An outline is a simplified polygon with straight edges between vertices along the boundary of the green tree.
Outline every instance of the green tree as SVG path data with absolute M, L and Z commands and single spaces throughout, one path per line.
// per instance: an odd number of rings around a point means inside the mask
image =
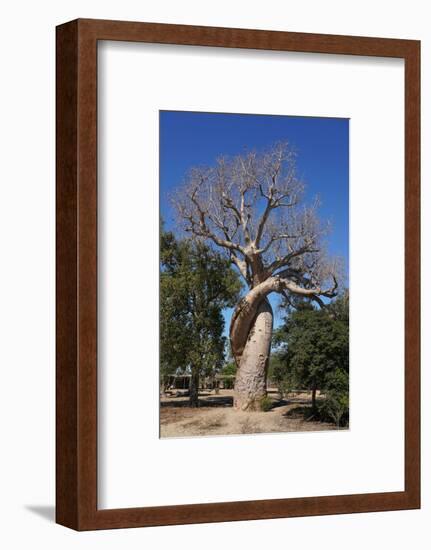
M 285 344 L 284 360 L 289 371 L 299 385 L 312 391 L 312 405 L 313 413 L 317 412 L 316 394 L 318 389 L 326 393 L 326 409 L 322 406 L 322 412 L 326 413 L 337 410 L 329 415 L 334 423 L 339 423 L 342 416 L 346 417 L 346 406 L 348 411 L 349 334 L 348 313 L 348 295 L 343 295 L 332 304 L 320 309 L 316 309 L 308 302 L 297 304 L 297 309 L 290 312 L 283 327 L 278 336 Z
M 285 351 L 278 349 L 271 353 L 268 372 L 268 378 L 275 383 L 279 393 L 280 399 L 283 399 L 285 395 L 291 391 L 293 387 L 293 378 L 292 373 L 286 360 L 285 359 Z M 274 334 L 278 334 L 276 330 Z
M 323 420 L 328 420 L 334 422 L 338 427 L 341 425 L 347 425 L 349 420 L 349 377 L 347 371 L 337 367 L 334 371 L 328 373 L 325 382 L 325 397 L 319 406 L 319 413 Z
M 349 323 L 349 291 L 345 289 L 344 293 L 340 294 L 336 299 L 326 306 L 328 313 L 335 319 L 344 322 L 347 326 Z
M 221 372 L 221 374 L 225 377 L 224 380 L 224 388 L 227 389 L 233 389 L 234 385 L 235 375 L 236 377 L 237 368 L 235 363 L 233 360 L 227 363 L 226 363 Z
M 189 240 L 178 241 L 171 232 L 162 232 L 161 241 L 160 308 L 160 366 L 162 379 L 167 374 L 180 370 L 191 374 L 190 389 L 190 406 L 198 406 L 198 396 L 199 380 L 201 376 L 208 375 L 221 368 L 224 356 L 225 340 L 223 335 L 224 323 L 222 312 L 224 308 L 233 306 L 238 297 L 241 287 L 238 277 L 225 258 L 201 242 Z

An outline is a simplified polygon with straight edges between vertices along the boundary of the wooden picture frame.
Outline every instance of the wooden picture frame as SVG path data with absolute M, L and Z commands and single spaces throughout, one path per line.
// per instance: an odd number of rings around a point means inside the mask
M 351 513 L 420 508 L 420 229 L 419 212 L 420 190 L 420 41 L 342 36 L 145 23 L 79 19 L 57 27 L 57 233 L 56 238 L 57 270 L 56 445 L 56 522 L 77 530 L 120 528 Z M 405 63 L 405 490 L 396 492 L 162 506 L 141 508 L 97 509 L 97 42 L 105 40 L 235 48 L 402 58 Z

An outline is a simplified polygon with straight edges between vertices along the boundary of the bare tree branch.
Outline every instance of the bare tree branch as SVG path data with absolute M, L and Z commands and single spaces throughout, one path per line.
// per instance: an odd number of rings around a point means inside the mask
M 262 153 L 251 152 L 232 158 L 220 158 L 213 167 L 195 168 L 190 171 L 183 186 L 178 189 L 174 202 L 185 230 L 228 251 L 230 259 L 252 289 L 271 277 L 280 276 L 281 270 L 288 268 L 302 274 L 303 279 L 298 277 L 290 283 L 283 283 L 285 291 L 301 294 L 304 290 L 307 296 L 323 296 L 325 282 L 333 273 L 334 263 L 328 258 L 323 240 L 328 230 L 319 220 L 317 213 L 319 204 L 317 200 L 311 206 L 304 206 L 302 201 L 304 185 L 296 170 L 296 152 L 286 143 L 281 143 Z

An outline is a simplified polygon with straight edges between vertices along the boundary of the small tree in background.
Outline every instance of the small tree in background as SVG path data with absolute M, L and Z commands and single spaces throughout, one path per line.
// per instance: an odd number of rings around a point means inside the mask
M 160 380 L 165 389 L 169 379 L 169 375 L 184 372 L 187 367 L 188 361 L 187 355 L 183 353 L 191 336 L 191 327 L 188 321 L 187 294 L 180 280 L 176 277 L 181 271 L 181 250 L 179 245 L 171 232 L 161 231 L 160 255 L 161 274 L 160 283 Z
M 227 389 L 233 389 L 234 385 L 234 378 L 236 375 L 237 368 L 235 363 L 236 362 L 232 361 L 226 364 L 223 368 L 221 372 L 222 376 L 225 376 L 224 381 L 224 388 Z
M 319 413 L 323 417 L 328 418 L 338 425 L 346 424 L 348 420 L 349 348 L 348 293 L 321 309 L 315 309 L 309 302 L 301 302 L 296 304 L 297 309 L 289 313 L 284 326 L 278 333 L 278 339 L 285 344 L 284 360 L 287 370 L 299 385 L 312 392 L 312 409 L 314 414 Z M 324 392 L 325 398 L 318 407 L 316 397 L 318 390 Z
M 228 261 L 219 254 L 202 243 L 189 240 L 177 241 L 171 232 L 162 232 L 161 245 L 160 312 L 160 336 L 161 354 L 160 365 L 162 376 L 178 369 L 190 371 L 190 405 L 194 407 L 198 406 L 199 377 L 211 374 L 222 366 L 225 346 L 223 309 L 232 306 L 238 298 L 241 286 L 237 274 L 232 270 Z
M 282 399 L 294 388 L 292 372 L 285 359 L 285 351 L 279 350 L 272 352 L 270 359 L 268 374 L 269 379 L 276 384 L 280 399 Z

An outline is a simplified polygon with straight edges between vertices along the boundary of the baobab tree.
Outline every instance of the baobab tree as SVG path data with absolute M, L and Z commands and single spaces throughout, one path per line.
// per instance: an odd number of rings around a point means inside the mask
M 230 342 L 237 369 L 234 391 L 234 408 L 248 411 L 259 410 L 262 400 L 266 395 L 266 381 L 273 325 L 273 311 L 267 296 L 272 293 L 282 294 L 288 302 L 295 296 L 307 297 L 323 306 L 323 297 L 331 298 L 337 295 L 337 262 L 328 257 L 323 243 L 328 227 L 320 223 L 317 214 L 318 203 L 304 204 L 304 184 L 297 171 L 296 152 L 288 143 L 281 143 L 264 152 L 249 152 L 232 158 L 220 157 L 212 167 L 192 168 L 173 200 L 186 231 L 224 250 L 241 275 L 248 289 L 234 309 L 230 326 Z

